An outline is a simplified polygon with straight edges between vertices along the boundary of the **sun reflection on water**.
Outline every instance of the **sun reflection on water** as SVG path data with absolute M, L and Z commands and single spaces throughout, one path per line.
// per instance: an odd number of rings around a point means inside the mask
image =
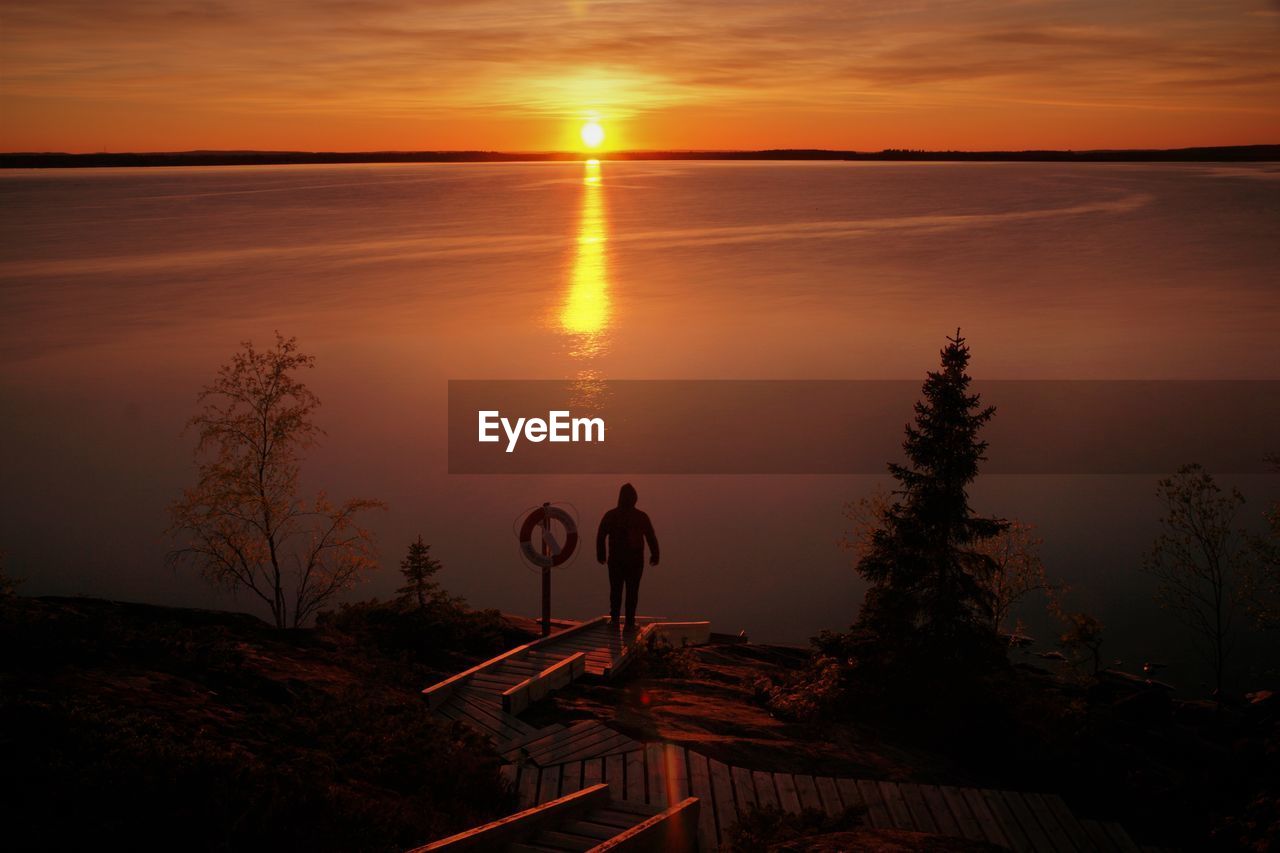
M 581 359 L 593 358 L 605 353 L 610 315 L 610 303 L 605 242 L 607 238 L 607 220 L 602 197 L 601 167 L 598 160 L 589 160 L 584 165 L 581 212 L 568 289 L 559 317 L 562 330 L 571 336 L 570 354 Z
M 568 353 L 579 365 L 574 384 L 574 405 L 595 408 L 602 404 L 604 391 L 603 379 L 595 362 L 608 352 L 611 313 L 606 246 L 608 228 L 607 215 L 604 207 L 601 163 L 593 159 L 584 163 L 581 210 L 574 253 L 569 273 L 567 290 L 559 315 L 560 329 L 567 336 Z

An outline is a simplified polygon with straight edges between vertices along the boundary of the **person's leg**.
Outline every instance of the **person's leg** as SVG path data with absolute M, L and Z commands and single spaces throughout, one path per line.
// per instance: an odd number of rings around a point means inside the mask
M 610 564 L 608 570 L 610 585 L 610 608 L 611 624 L 617 625 L 621 608 L 624 588 L 624 573 L 621 567 Z
M 643 571 L 643 564 L 628 570 L 625 578 L 626 594 L 626 624 L 628 628 L 634 628 L 638 599 L 638 591 Z

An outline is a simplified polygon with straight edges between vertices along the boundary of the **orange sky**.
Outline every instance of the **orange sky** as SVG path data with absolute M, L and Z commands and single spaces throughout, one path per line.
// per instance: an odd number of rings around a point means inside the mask
M 889 147 L 942 149 L 1152 147 L 1280 142 L 1280 3 L 1275 0 L 868 0 L 861 2 L 591 0 L 201 0 L 6 0 L 0 9 L 0 150 L 372 149 L 449 149 L 544 150 L 576 148 L 582 117 L 596 112 L 608 133 L 608 149 L 817 147 L 874 150 Z

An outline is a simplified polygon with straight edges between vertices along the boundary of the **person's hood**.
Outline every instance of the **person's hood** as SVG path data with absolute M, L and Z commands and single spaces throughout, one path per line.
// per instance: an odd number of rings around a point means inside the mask
M 621 486 L 617 504 L 619 508 L 630 509 L 636 506 L 638 499 L 637 491 L 630 483 L 626 483 Z

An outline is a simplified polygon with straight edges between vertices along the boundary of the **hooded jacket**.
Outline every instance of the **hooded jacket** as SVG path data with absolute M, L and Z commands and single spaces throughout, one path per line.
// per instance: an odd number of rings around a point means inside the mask
M 656 564 L 659 558 L 659 546 L 651 521 L 646 513 L 636 508 L 638 498 L 636 490 L 629 482 L 620 488 L 617 506 L 605 513 L 599 525 L 596 541 L 597 561 L 607 562 L 610 567 L 629 568 L 643 567 L 644 561 L 644 548 L 647 541 L 652 562 Z

